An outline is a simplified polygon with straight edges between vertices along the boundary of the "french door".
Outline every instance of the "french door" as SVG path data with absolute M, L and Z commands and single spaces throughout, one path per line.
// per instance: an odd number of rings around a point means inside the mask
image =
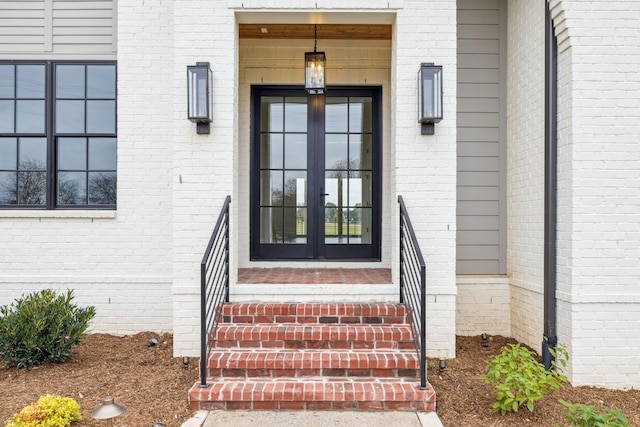
M 379 87 L 330 87 L 325 95 L 308 95 L 303 88 L 253 86 L 252 90 L 251 173 L 251 258 L 255 260 L 316 259 L 349 259 L 380 260 L 381 147 L 381 91 Z

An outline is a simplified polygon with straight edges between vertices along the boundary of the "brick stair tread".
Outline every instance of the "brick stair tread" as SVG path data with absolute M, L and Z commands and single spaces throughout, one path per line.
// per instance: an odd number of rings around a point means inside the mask
M 341 341 L 370 341 L 374 340 L 389 341 L 412 341 L 411 327 L 407 325 L 331 324 L 223 324 L 219 325 L 215 341 L 235 340 L 239 341 L 274 340 L 308 340 Z
M 289 314 L 304 315 L 367 315 L 378 316 L 382 315 L 397 316 L 402 316 L 406 314 L 406 308 L 403 304 L 383 303 L 229 303 L 223 305 L 222 313 L 225 315 L 238 314 L 291 315 Z
M 202 389 L 197 383 L 189 391 L 189 404 L 192 409 L 309 410 L 435 410 L 435 393 L 430 386 L 424 391 L 419 388 L 419 359 L 416 355 L 409 315 L 404 305 L 388 303 L 232 303 L 222 306 L 221 319 L 207 364 L 208 386 Z
M 307 401 L 369 401 L 390 402 L 429 401 L 435 398 L 435 393 L 430 386 L 425 390 L 419 389 L 419 382 L 412 380 L 389 379 L 368 377 L 364 378 L 342 378 L 306 377 L 308 378 L 246 379 L 223 378 L 209 379 L 207 388 L 200 388 L 198 384 L 193 386 L 189 394 L 190 401 Z
M 414 350 L 379 350 L 375 352 L 354 350 L 349 351 L 333 350 L 329 351 L 317 350 L 284 350 L 276 351 L 250 349 L 229 351 L 221 350 L 213 350 L 209 357 L 208 368 L 239 369 L 306 369 L 321 368 L 344 369 L 419 369 L 419 363 L 417 355 Z

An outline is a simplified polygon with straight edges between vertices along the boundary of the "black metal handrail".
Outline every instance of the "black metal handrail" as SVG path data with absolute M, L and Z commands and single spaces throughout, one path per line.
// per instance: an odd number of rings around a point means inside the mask
M 426 389 L 426 266 L 402 196 L 398 196 L 398 202 L 400 206 L 400 303 L 408 306 L 410 312 L 415 346 L 420 362 L 421 389 Z
M 229 206 L 231 202 L 231 197 L 227 195 L 212 234 L 201 262 L 201 334 L 200 387 L 207 388 L 207 363 L 217 331 L 223 304 L 229 302 Z

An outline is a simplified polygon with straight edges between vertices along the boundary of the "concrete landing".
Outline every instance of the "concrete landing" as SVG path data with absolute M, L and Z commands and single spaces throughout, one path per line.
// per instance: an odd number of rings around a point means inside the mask
M 432 412 L 425 413 L 392 411 L 370 412 L 342 411 L 249 411 L 236 410 L 232 411 L 199 411 L 193 418 L 182 424 L 182 427 L 247 427 L 251 426 L 268 427 L 296 427 L 300 426 L 311 427 L 351 427 L 360 425 L 406 427 L 443 427 L 436 413 Z

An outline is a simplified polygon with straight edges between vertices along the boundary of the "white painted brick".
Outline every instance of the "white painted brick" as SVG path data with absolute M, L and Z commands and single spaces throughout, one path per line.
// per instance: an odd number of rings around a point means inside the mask
M 60 212 L 28 213 L 0 211 L 0 233 L 2 237 L 0 305 L 9 302 L 21 293 L 47 286 L 76 288 L 79 302 L 98 306 L 94 330 L 127 333 L 145 329 L 175 331 L 177 354 L 197 355 L 199 344 L 199 261 L 225 195 L 232 194 L 232 283 L 236 266 L 250 266 L 248 254 L 248 86 L 254 82 L 293 83 L 301 81 L 301 53 L 308 49 L 306 40 L 279 47 L 273 42 L 237 40 L 237 17 L 245 13 L 318 12 L 359 23 L 375 15 L 394 16 L 394 41 L 365 43 L 322 41 L 330 53 L 328 76 L 333 83 L 382 85 L 384 105 L 383 248 L 382 265 L 392 267 L 395 283 L 398 279 L 397 194 L 403 194 L 427 262 L 429 355 L 451 357 L 455 352 L 455 333 L 503 333 L 538 348 L 542 337 L 543 247 L 543 40 L 544 14 L 539 2 L 508 2 L 508 189 L 508 289 L 505 280 L 481 278 L 455 279 L 456 107 L 456 89 L 456 1 L 380 0 L 227 0 L 203 9 L 201 0 L 118 1 L 118 170 L 118 211 L 105 216 L 101 211 L 75 216 Z M 585 2 L 551 0 L 559 41 L 559 116 L 558 333 L 571 349 L 570 376 L 575 384 L 604 384 L 614 387 L 637 386 L 640 349 L 637 342 L 640 299 L 640 149 L 640 74 L 640 1 Z M 215 75 L 212 134 L 198 136 L 186 118 L 185 65 L 208 59 Z M 444 117 L 433 136 L 420 136 L 417 120 L 417 71 L 420 63 L 430 61 L 444 66 Z M 114 53 L 54 53 L 58 59 L 114 59 Z M 3 59 L 38 59 L 42 53 L 0 54 Z
M 574 384 L 598 384 L 613 387 L 637 387 L 640 362 L 626 355 L 638 353 L 638 306 L 640 290 L 640 265 L 635 251 L 640 245 L 640 227 L 637 219 L 640 212 L 639 169 L 640 116 L 637 96 L 639 77 L 637 71 L 640 25 L 637 20 L 639 4 L 631 1 L 593 2 L 574 2 L 551 0 L 551 7 L 557 30 L 559 49 L 559 92 L 558 269 L 558 333 L 560 341 L 567 342 L 570 354 L 569 376 Z M 532 2 L 509 2 L 509 44 L 508 159 L 509 273 L 512 280 L 512 335 L 538 349 L 542 333 L 542 225 L 543 145 L 541 124 L 543 101 L 542 59 L 544 18 L 541 6 Z
M 0 269 L 4 292 L 0 293 L 0 304 L 7 304 L 22 293 L 46 287 L 75 290 L 78 304 L 96 305 L 97 314 L 91 328 L 96 332 L 133 333 L 142 330 L 171 330 L 171 195 L 171 155 L 170 95 L 156 88 L 171 85 L 171 73 L 166 60 L 172 47 L 169 37 L 171 7 L 159 1 L 146 2 L 149 14 L 131 13 L 133 3 L 121 1 L 118 27 L 121 32 L 118 60 L 118 104 L 119 132 L 118 211 L 110 218 L 101 218 L 99 210 L 93 218 L 90 212 L 83 218 L 67 217 L 65 213 L 45 212 L 42 218 L 20 218 L 20 212 L 3 211 L 0 220 L 0 233 L 3 237 Z M 53 53 L 45 59 L 112 59 L 99 54 L 76 54 L 73 58 Z M 156 124 L 148 124 L 150 116 L 156 117 Z M 144 112 L 144 117 L 139 117 L 137 112 Z
M 509 280 L 504 277 L 464 277 L 457 278 L 456 320 L 456 334 L 469 336 L 482 334 L 510 336 L 510 307 Z

